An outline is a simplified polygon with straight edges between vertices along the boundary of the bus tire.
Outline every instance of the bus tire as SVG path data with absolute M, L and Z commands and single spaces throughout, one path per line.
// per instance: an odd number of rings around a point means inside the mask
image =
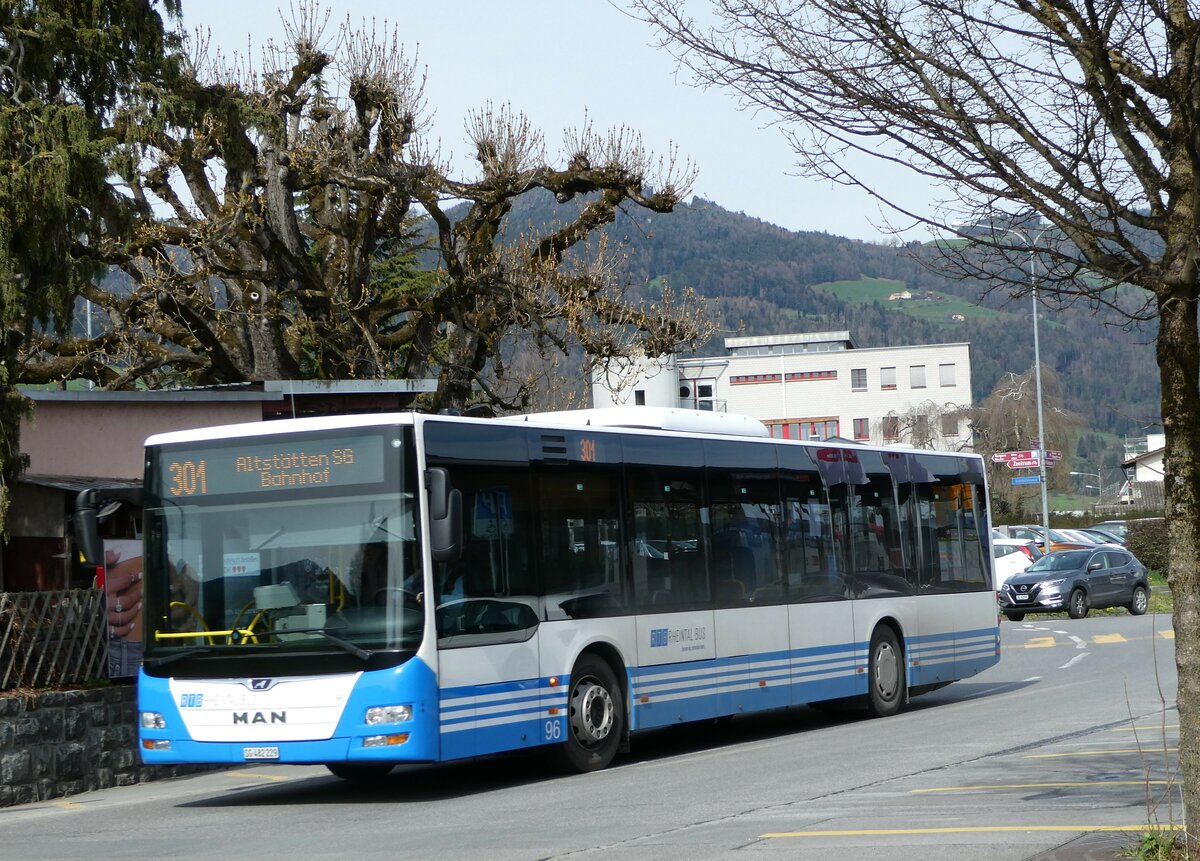
M 386 777 L 394 768 L 394 764 L 384 763 L 327 763 L 326 768 L 335 776 L 344 780 L 359 781 L 377 780 Z
M 622 688 L 611 666 L 596 654 L 586 653 L 578 659 L 571 673 L 568 696 L 566 740 L 554 749 L 559 766 L 568 771 L 582 773 L 602 770 L 610 764 L 620 746 L 625 729 L 626 716 Z
M 886 717 L 896 714 L 903 706 L 906 696 L 906 680 L 904 656 L 894 631 L 888 625 L 879 625 L 873 633 L 870 646 L 868 676 L 868 709 L 874 717 Z

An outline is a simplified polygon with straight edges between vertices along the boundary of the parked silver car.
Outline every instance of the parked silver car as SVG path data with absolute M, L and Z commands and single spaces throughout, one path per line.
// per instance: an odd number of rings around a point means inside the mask
M 1065 610 L 1071 618 L 1084 618 L 1091 608 L 1126 607 L 1132 615 L 1143 615 L 1148 609 L 1149 585 L 1147 569 L 1125 548 L 1110 544 L 1084 549 L 1064 550 L 1048 554 L 1035 562 L 1023 573 L 1011 577 L 998 593 L 1000 609 L 1011 621 L 1021 621 L 1027 613 L 1061 612 Z

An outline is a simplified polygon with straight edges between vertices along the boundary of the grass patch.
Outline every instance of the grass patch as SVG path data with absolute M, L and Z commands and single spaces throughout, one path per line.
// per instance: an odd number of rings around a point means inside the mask
M 905 283 L 896 279 L 863 278 L 855 281 L 837 281 L 813 285 L 818 289 L 827 290 L 846 302 L 853 304 L 866 304 L 878 302 L 889 311 L 896 311 L 916 318 L 940 321 L 948 321 L 951 315 L 959 314 L 968 319 L 994 319 L 1013 316 L 1009 313 L 984 307 L 962 298 L 934 291 L 909 291 L 912 298 L 888 300 L 892 294 L 904 292 L 909 289 Z

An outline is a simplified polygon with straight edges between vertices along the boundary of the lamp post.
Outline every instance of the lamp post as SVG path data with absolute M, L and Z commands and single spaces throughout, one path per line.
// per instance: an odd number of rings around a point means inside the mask
M 1041 495 L 1042 519 L 1046 549 L 1050 546 L 1048 493 L 1046 476 L 1045 437 L 1044 428 L 1038 321 L 1038 297 L 1036 275 L 1036 259 L 1037 243 L 1047 228 L 1041 228 L 1033 238 L 1025 228 L 1009 227 L 1005 231 L 1017 235 L 1024 239 L 1029 249 L 1029 269 L 1032 304 L 1032 314 L 1038 435 L 1037 450 Z
M 1102 494 L 1102 478 L 1099 473 L 1095 473 L 1079 471 L 1072 471 L 1068 474 L 1075 476 L 1092 477 L 1097 478 L 1097 486 L 1091 485 L 1085 485 L 1085 489 L 1091 488 L 1098 490 L 1098 505 Z

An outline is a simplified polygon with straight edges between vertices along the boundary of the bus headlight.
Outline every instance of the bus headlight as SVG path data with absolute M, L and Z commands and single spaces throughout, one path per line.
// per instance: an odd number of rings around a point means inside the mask
M 164 716 L 161 713 L 155 712 L 141 712 L 140 717 L 140 724 L 143 729 L 166 729 L 166 723 Z
M 366 711 L 365 722 L 369 725 L 373 725 L 406 722 L 412 720 L 412 708 L 410 704 L 371 707 Z

